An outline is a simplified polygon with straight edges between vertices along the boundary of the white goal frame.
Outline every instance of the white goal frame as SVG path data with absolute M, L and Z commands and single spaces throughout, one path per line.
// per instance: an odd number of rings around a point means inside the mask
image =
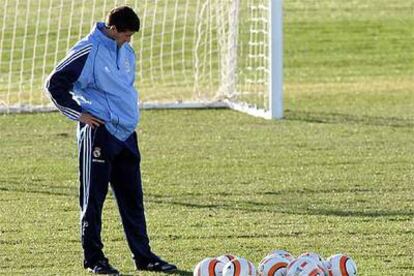
M 282 119 L 284 115 L 283 106 L 283 0 L 269 0 L 269 25 L 269 55 L 270 67 L 268 95 L 269 103 L 269 109 L 267 110 L 259 109 L 244 103 L 231 102 L 227 102 L 229 108 L 254 116 L 269 119 Z
M 283 0 L 268 0 L 269 2 L 269 26 L 269 55 L 270 67 L 268 95 L 269 101 L 269 110 L 263 110 L 245 103 L 234 102 L 230 100 L 226 100 L 217 102 L 202 103 L 198 102 L 160 103 L 145 103 L 140 106 L 144 109 L 174 109 L 191 108 L 195 109 L 200 108 L 228 108 L 248 114 L 257 117 L 268 119 L 283 119 L 284 113 L 283 106 Z M 230 24 L 233 27 L 238 25 L 236 21 L 238 15 L 237 11 L 240 0 L 233 0 L 234 10 L 236 10 L 235 14 L 229 19 L 235 21 Z M 229 35 L 233 37 L 230 48 L 237 49 L 237 41 L 234 37 L 237 32 L 237 28 L 232 30 L 233 35 Z M 233 67 L 237 66 L 235 51 L 232 51 L 233 55 L 228 59 L 233 61 Z M 232 69 L 230 78 L 235 79 L 235 68 Z M 232 89 L 236 89 L 233 83 Z

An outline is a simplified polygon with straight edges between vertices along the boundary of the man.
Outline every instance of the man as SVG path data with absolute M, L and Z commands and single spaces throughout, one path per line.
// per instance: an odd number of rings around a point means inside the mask
M 177 267 L 162 260 L 151 251 L 147 234 L 143 202 L 140 168 L 140 156 L 135 129 L 139 120 L 138 95 L 134 87 L 135 75 L 135 54 L 129 43 L 132 35 L 140 30 L 140 20 L 132 9 L 123 5 L 112 10 L 108 15 L 105 23 L 100 22 L 95 25 L 90 34 L 78 42 L 64 59 L 59 63 L 46 82 L 46 89 L 52 101 L 62 113 L 71 119 L 79 122 L 77 137 L 79 150 L 81 222 L 81 237 L 84 254 L 84 267 L 93 273 L 118 275 L 118 271 L 110 265 L 102 250 L 103 246 L 101 239 L 101 218 L 103 205 L 110 183 L 117 202 L 128 244 L 132 252 L 137 269 L 164 272 L 176 271 Z

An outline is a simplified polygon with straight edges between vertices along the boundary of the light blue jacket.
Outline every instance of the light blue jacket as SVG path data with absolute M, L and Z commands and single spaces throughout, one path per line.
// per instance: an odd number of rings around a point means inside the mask
M 119 140 L 124 141 L 134 132 L 139 121 L 138 92 L 134 87 L 135 75 L 135 52 L 127 42 L 118 48 L 116 41 L 108 37 L 101 31 L 105 26 L 103 22 L 98 22 L 88 36 L 79 41 L 70 51 L 68 55 L 60 62 L 48 78 L 45 86 L 50 98 L 60 111 L 72 120 L 78 120 L 81 112 L 87 112 L 104 121 L 106 129 Z

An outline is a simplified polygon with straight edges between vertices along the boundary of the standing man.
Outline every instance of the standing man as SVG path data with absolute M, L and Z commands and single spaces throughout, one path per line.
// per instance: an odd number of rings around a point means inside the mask
M 133 48 L 129 44 L 132 35 L 140 30 L 140 21 L 137 15 L 130 7 L 122 6 L 111 10 L 105 22 L 100 22 L 95 25 L 90 34 L 78 42 L 64 59 L 59 63 L 46 82 L 46 88 L 51 100 L 64 115 L 71 119 L 79 122 L 77 137 L 79 150 L 80 188 L 81 225 L 81 238 L 84 255 L 84 267 L 93 273 L 118 275 L 119 271 L 110 265 L 102 250 L 103 246 L 101 239 L 101 218 L 103 205 L 110 183 L 117 202 L 127 240 L 138 270 L 169 272 L 175 271 L 177 267 L 162 260 L 151 251 L 146 228 L 140 167 L 140 155 L 137 136 L 135 130 L 139 121 L 138 94 L 134 87 L 135 75 L 135 56 Z

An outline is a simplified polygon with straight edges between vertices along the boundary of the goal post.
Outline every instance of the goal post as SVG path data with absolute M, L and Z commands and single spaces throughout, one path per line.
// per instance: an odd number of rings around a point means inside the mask
M 283 111 L 283 0 L 267 0 L 267 1 L 250 6 L 250 10 L 259 12 L 254 12 L 249 17 L 252 22 L 258 21 L 265 22 L 265 26 L 261 28 L 258 24 L 254 24 L 250 31 L 252 33 L 260 33 L 264 34 L 265 38 L 256 40 L 251 38 L 248 42 L 249 45 L 265 45 L 263 47 L 253 51 L 247 55 L 254 57 L 254 52 L 265 61 L 258 66 L 241 67 L 237 68 L 237 61 L 232 61 L 239 72 L 239 76 L 234 76 L 240 83 L 245 82 L 255 83 L 261 87 L 261 91 L 252 89 L 244 93 L 248 94 L 262 95 L 263 105 L 254 104 L 255 101 L 236 99 L 228 102 L 230 108 L 247 113 L 251 115 L 268 119 L 283 119 Z M 244 75 L 243 71 L 251 69 L 252 71 L 263 70 L 265 73 L 263 77 L 250 80 L 244 80 L 240 77 Z M 236 40 L 235 44 L 243 44 L 243 41 Z M 256 17 L 257 13 L 263 15 Z M 234 24 L 234 26 L 239 26 L 239 24 Z M 237 92 L 237 87 L 233 90 Z M 233 2 L 243 1 L 237 0 Z M 260 10 L 264 11 L 261 14 Z
M 283 119 L 283 0 L 270 0 L 269 19 L 270 23 L 269 34 L 269 55 L 270 63 L 269 70 L 270 68 L 269 83 L 269 111 L 271 119 Z
M 174 0 L 170 1 L 150 0 L 94 0 L 90 1 L 76 0 L 3 0 L 0 5 L 6 12 L 0 24 L 0 113 L 49 111 L 55 109 L 43 93 L 43 83 L 57 62 L 65 56 L 70 47 L 89 32 L 94 22 L 103 20 L 106 13 L 113 7 L 126 4 L 134 8 L 141 18 L 142 30 L 133 37 L 132 46 L 136 50 L 137 62 L 136 86 L 140 94 L 140 104 L 142 108 L 231 108 L 256 116 L 272 119 L 279 119 L 283 117 L 283 0 Z

